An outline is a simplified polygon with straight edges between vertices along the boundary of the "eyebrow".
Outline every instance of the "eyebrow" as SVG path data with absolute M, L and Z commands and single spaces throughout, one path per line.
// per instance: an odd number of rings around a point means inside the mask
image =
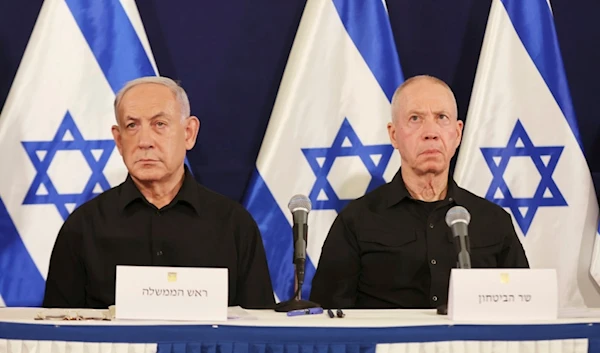
M 153 120 L 158 118 L 163 117 L 166 115 L 164 112 L 159 112 L 150 118 L 149 120 Z M 126 120 L 130 120 L 137 121 L 141 120 L 141 119 L 137 117 L 128 116 L 127 115 Z
M 426 112 L 425 111 L 419 110 L 414 110 L 414 109 L 407 112 L 408 116 L 411 116 L 415 114 L 418 115 L 422 115 Z M 444 110 L 440 110 L 432 112 L 437 115 L 443 114 L 444 115 L 450 116 L 452 115 L 451 112 Z

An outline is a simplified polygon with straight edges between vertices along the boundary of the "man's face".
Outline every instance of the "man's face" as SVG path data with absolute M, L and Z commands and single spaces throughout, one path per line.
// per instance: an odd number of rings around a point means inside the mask
M 167 87 L 159 84 L 145 83 L 133 87 L 126 92 L 117 108 L 118 126 L 113 126 L 112 131 L 118 149 L 130 174 L 136 179 L 142 182 L 151 182 L 164 181 L 183 167 L 186 151 L 194 146 L 198 130 L 199 123 L 196 117 L 189 117 L 182 119 L 181 108 L 174 95 Z
M 451 92 L 441 84 L 424 79 L 412 83 L 403 88 L 393 109 L 394 117 L 392 123 L 388 123 L 388 131 L 392 145 L 400 152 L 403 168 L 410 168 L 418 175 L 431 173 L 437 175 L 449 169 L 450 161 L 461 141 L 463 122 L 457 120 L 457 108 Z

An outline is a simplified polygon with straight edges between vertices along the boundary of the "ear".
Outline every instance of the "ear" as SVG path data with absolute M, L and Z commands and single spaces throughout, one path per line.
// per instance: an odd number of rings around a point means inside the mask
M 387 128 L 390 141 L 392 145 L 395 149 L 398 149 L 398 144 L 396 138 L 396 126 L 392 123 L 394 122 L 391 122 L 387 124 Z
M 464 125 L 463 121 L 459 120 L 457 120 L 457 138 L 456 147 L 457 149 L 462 140 L 462 136 Z
M 118 126 L 117 125 L 113 125 L 111 129 L 112 134 L 117 148 L 121 156 L 123 155 L 122 150 L 122 143 L 121 139 L 122 137 Z
M 185 125 L 185 144 L 187 150 L 191 150 L 194 146 L 196 142 L 200 126 L 200 120 L 195 116 L 191 116 L 187 118 L 184 123 Z

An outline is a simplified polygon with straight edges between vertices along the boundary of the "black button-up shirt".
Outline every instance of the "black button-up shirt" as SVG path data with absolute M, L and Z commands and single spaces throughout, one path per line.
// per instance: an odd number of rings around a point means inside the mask
M 242 206 L 199 185 L 187 169 L 183 185 L 174 199 L 168 206 L 158 209 L 144 198 L 129 176 L 123 184 L 105 192 L 76 209 L 65 222 L 57 237 L 51 257 L 43 307 L 88 308 L 106 308 L 115 302 L 116 265 L 172 266 L 228 268 L 229 279 L 228 284 L 230 306 L 238 305 L 248 308 L 262 308 L 273 307 L 274 301 L 272 287 L 260 233 L 254 220 Z
M 460 188 L 450 177 L 446 199 L 434 202 L 425 202 L 413 199 L 407 191 L 399 171 L 391 182 L 352 202 L 337 216 L 324 243 L 319 263 L 312 283 L 311 300 L 327 308 L 434 308 L 447 302 L 450 269 L 457 267 L 457 257 L 451 230 L 445 223 L 446 212 L 455 205 L 461 205 L 470 212 L 469 236 L 472 268 L 518 268 L 529 267 L 527 259 L 513 226 L 510 215 L 499 206 Z

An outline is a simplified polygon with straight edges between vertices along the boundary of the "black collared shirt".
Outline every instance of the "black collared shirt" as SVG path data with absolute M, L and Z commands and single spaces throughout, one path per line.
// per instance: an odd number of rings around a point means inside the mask
M 122 184 L 105 192 L 76 209 L 65 222 L 57 237 L 51 257 L 43 307 L 84 308 L 106 308 L 115 302 L 116 265 L 172 266 L 228 268 L 229 278 L 228 285 L 230 306 L 238 305 L 248 308 L 265 308 L 274 306 L 273 292 L 263 245 L 257 225 L 251 216 L 241 205 L 209 190 L 197 183 L 187 169 L 182 187 L 170 205 L 158 209 L 144 198 L 129 176 Z
M 327 308 L 434 308 L 447 302 L 450 269 L 457 267 L 457 257 L 450 228 L 445 223 L 446 212 L 455 205 L 461 205 L 471 213 L 469 232 L 472 268 L 518 268 L 529 267 L 525 253 L 513 227 L 510 215 L 499 206 L 460 188 L 450 177 L 446 199 L 430 203 L 412 199 L 407 190 L 399 171 L 391 182 L 352 202 L 337 216 L 324 243 L 319 263 L 312 283 L 311 300 Z

